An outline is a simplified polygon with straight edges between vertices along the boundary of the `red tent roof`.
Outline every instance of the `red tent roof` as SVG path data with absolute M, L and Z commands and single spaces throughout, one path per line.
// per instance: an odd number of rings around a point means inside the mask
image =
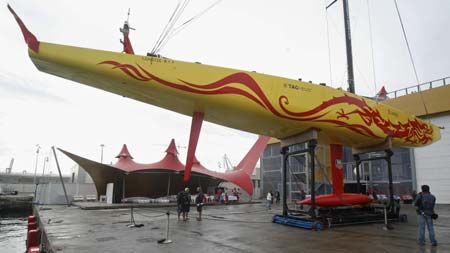
M 175 141 L 176 140 L 172 139 L 168 147 L 165 152 L 168 153 L 169 153 L 176 156 L 179 154 L 176 147 L 175 142 Z
M 178 151 L 177 151 L 174 139 L 172 139 L 168 147 L 165 152 L 167 153 L 164 158 L 158 162 L 154 163 L 147 164 L 137 163 L 132 160 L 133 158 L 127 148 L 126 144 L 124 144 L 121 151 L 118 156 L 115 157 L 119 159 L 113 166 L 117 168 L 126 172 L 130 172 L 151 169 L 168 169 L 178 171 L 184 170 L 184 165 L 179 161 L 178 156 Z
M 387 99 L 387 94 L 388 94 L 384 86 L 382 86 L 382 87 L 378 93 L 377 94 L 378 99 L 384 100 Z
M 127 144 L 124 144 L 120 152 L 116 157 L 117 158 L 129 158 L 133 159 L 133 158 L 130 154 L 126 145 Z
M 261 153 L 262 153 L 269 140 L 270 137 L 260 136 L 256 142 L 236 168 L 234 171 L 226 173 L 215 172 L 204 167 L 201 164 L 195 156 L 192 171 L 198 173 L 225 180 L 235 184 L 251 195 L 253 194 L 253 187 L 250 175 L 253 171 Z M 132 157 L 125 144 L 124 144 L 120 153 L 115 157 L 119 160 L 112 166 L 128 173 L 139 171 L 157 169 L 165 169 L 175 171 L 184 171 L 185 165 L 180 162 L 178 158 L 178 151 L 177 151 L 174 139 L 172 139 L 166 151 L 166 155 L 163 159 L 156 163 L 144 164 L 134 162 Z

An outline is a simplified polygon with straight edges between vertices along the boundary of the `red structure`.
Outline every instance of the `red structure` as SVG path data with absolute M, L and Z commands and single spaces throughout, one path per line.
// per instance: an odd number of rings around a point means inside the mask
M 123 45 L 123 51 L 121 52 L 128 54 L 133 54 L 134 56 L 134 51 L 130 40 L 129 37 L 130 30 L 134 30 L 134 28 L 131 28 L 129 25 L 129 20 L 130 10 L 128 10 L 128 16 L 127 21 L 125 21 L 123 26 L 124 27 L 120 28 L 120 31 L 123 35 L 123 40 L 120 40 L 120 41 Z
M 388 99 L 387 95 L 388 93 L 383 85 L 382 88 L 380 90 L 377 94 L 377 99 L 380 100 L 384 100 Z
M 344 176 L 342 168 L 341 162 L 343 158 L 343 149 L 342 145 L 334 144 L 330 144 L 330 157 L 332 173 L 332 179 L 333 193 L 331 194 L 320 195 L 315 198 L 315 204 L 318 206 L 325 207 L 348 206 L 368 203 L 372 202 L 372 199 L 366 195 L 349 193 L 344 193 Z M 311 205 L 311 199 L 309 198 L 299 202 L 299 204 L 304 204 Z
M 135 162 L 125 143 L 116 158 L 118 158 L 116 163 L 112 165 L 102 164 L 76 155 L 61 149 L 58 149 L 68 156 L 86 171 L 94 181 L 98 195 L 106 195 L 106 185 L 109 183 L 114 183 L 114 202 L 120 202 L 121 198 L 134 197 L 158 197 L 175 194 L 185 187 L 193 189 L 199 186 L 206 192 L 208 187 L 215 187 L 222 182 L 227 181 L 235 184 L 250 195 L 253 195 L 253 186 L 250 175 L 253 171 L 260 156 L 269 141 L 269 137 L 260 136 L 246 155 L 238 165 L 235 170 L 225 173 L 216 172 L 208 169 L 203 166 L 194 155 L 192 160 L 191 179 L 189 182 L 184 182 L 185 165 L 180 162 L 178 158 L 178 152 L 173 138 L 166 150 L 166 155 L 158 162 L 147 164 L 139 163 Z

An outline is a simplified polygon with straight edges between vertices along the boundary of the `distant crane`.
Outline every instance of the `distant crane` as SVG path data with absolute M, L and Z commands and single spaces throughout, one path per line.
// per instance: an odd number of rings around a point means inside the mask
M 12 158 L 10 162 L 9 168 L 8 166 L 6 169 L 6 174 L 11 174 L 11 173 L 13 166 L 14 162 L 14 158 Z
M 224 154 L 223 159 L 223 167 L 225 170 L 225 172 L 229 172 L 234 170 L 234 167 L 231 162 L 227 155 L 228 154 Z

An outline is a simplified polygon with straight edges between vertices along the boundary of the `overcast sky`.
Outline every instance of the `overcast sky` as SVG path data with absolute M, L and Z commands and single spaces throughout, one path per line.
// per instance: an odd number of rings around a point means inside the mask
M 175 138 L 178 145 L 187 146 L 191 118 L 182 115 L 39 72 L 28 58 L 26 46 L 19 28 L 6 7 L 6 1 L 0 0 L 0 56 L 0 169 L 4 171 L 11 159 L 15 158 L 14 172 L 34 173 L 37 143 L 42 146 L 37 169 L 42 173 L 44 156 L 51 156 L 50 147 L 54 145 L 94 160 L 100 160 L 100 144 L 104 144 L 104 162 L 113 161 L 125 142 L 138 162 L 154 162 L 161 158 L 171 138 Z M 330 55 L 327 40 L 327 21 L 325 7 L 331 0 L 285 0 L 281 1 L 257 0 L 224 0 L 171 39 L 160 54 L 173 59 L 261 72 L 295 79 L 299 78 L 346 89 L 346 68 L 342 6 L 341 0 L 328 10 L 328 24 L 330 43 Z M 119 27 L 123 25 L 128 8 L 131 8 L 130 24 L 137 30 L 132 32 L 131 38 L 136 54 L 145 54 L 151 50 L 178 1 L 174 0 L 156 1 L 70 1 L 66 0 L 50 1 L 9 0 L 9 2 L 28 27 L 41 41 L 114 51 L 121 51 Z M 372 97 L 383 85 L 390 91 L 416 85 L 416 81 L 393 0 L 349 0 L 350 7 L 356 84 L 356 93 Z M 450 15 L 450 0 L 397 0 L 417 69 L 420 83 L 450 76 Z M 255 135 L 204 122 L 196 155 L 209 169 L 216 169 L 225 152 L 233 164 L 237 164 L 256 139 Z M 184 23 L 216 0 L 192 0 L 180 20 Z M 60 152 L 59 157 L 64 172 L 68 173 L 73 163 Z M 372 26 L 374 61 L 371 54 L 368 18 L 370 14 Z M 55 173 L 56 167 L 52 158 L 46 167 Z M 186 149 L 180 147 L 181 159 L 184 164 Z M 373 62 L 375 69 L 376 84 L 374 83 Z

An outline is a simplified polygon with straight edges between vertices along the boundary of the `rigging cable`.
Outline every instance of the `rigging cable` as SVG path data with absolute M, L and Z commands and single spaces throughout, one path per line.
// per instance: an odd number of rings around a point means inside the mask
M 366 0 L 367 6 L 368 16 L 369 30 L 370 46 L 371 50 L 372 66 L 373 78 L 375 93 L 377 93 L 376 75 L 375 68 L 375 62 L 374 55 L 373 42 L 372 27 L 370 11 L 370 5 L 369 0 Z M 378 96 L 376 100 L 378 103 Z
M 190 1 L 191 0 L 185 0 L 177 13 L 176 13 L 174 18 L 168 29 L 164 35 L 162 39 L 159 44 L 154 53 L 157 54 L 160 50 L 161 46 L 167 39 L 173 28 L 182 14 L 186 8 Z
M 352 25 L 352 29 L 355 33 L 353 34 L 357 34 L 356 32 L 359 24 L 361 24 L 360 19 L 362 15 L 362 11 L 360 8 L 358 11 L 354 11 L 352 12 L 357 14 L 352 15 L 351 21 Z M 358 74 L 359 72 L 359 78 L 361 78 L 364 84 L 369 90 L 371 89 L 369 85 L 368 86 L 369 80 L 368 82 L 369 78 L 367 78 L 365 74 L 358 66 L 358 64 L 354 64 L 354 70 L 355 68 Z M 354 52 L 356 52 L 357 47 L 354 47 Z M 355 40 L 356 39 L 356 35 L 353 39 Z M 361 51 L 361 50 L 362 49 L 358 50 Z
M 182 24 L 172 30 L 168 37 L 163 43 L 158 50 L 159 51 L 164 47 L 169 40 L 181 31 L 185 29 L 189 23 L 190 24 L 193 21 L 197 19 L 203 15 L 208 11 L 221 2 L 223 0 L 218 0 L 212 4 L 208 7 L 195 16 L 190 19 L 186 21 Z
M 342 42 L 345 43 L 345 39 L 343 33 L 342 35 L 341 29 L 338 29 L 338 27 L 333 18 L 329 18 L 328 20 L 330 20 L 332 25 L 333 25 L 334 30 L 338 32 L 337 33 Z M 361 79 L 362 78 L 363 79 L 363 83 L 370 89 L 370 88 L 367 83 L 368 83 L 368 78 L 366 78 L 363 72 L 359 69 L 358 65 L 354 65 L 354 69 L 359 73 Z M 347 70 L 345 67 L 342 71 L 342 77 L 340 82 L 341 84 L 345 82 L 344 81 L 347 75 L 348 75 Z M 355 24 L 353 29 L 356 29 L 358 23 L 358 19 L 354 20 L 356 21 L 351 21 Z M 328 5 L 327 8 L 329 8 L 335 1 L 334 2 Z M 356 17 L 359 18 L 359 16 Z M 342 85 L 341 88 L 342 90 Z
M 394 0 L 395 5 L 396 9 L 399 19 L 403 33 L 404 37 L 407 47 L 412 65 L 414 72 L 416 80 L 418 86 L 418 90 L 421 97 L 422 102 L 425 110 L 426 115 L 428 115 L 428 111 L 425 103 L 424 100 L 422 92 L 420 92 L 420 84 L 414 61 L 413 58 L 410 47 L 407 37 L 405 29 L 403 23 L 400 13 L 397 3 L 397 0 Z
M 189 0 L 184 0 L 183 2 L 180 0 L 179 1 L 167 24 L 166 25 L 157 41 L 151 52 L 153 54 L 155 54 L 158 50 L 158 49 L 165 39 L 170 32 L 176 22 L 186 7 L 189 2 Z
M 164 42 L 172 31 L 173 28 L 178 20 L 179 19 L 186 8 L 190 1 L 191 0 L 185 0 L 177 13 L 176 13 L 174 18 L 168 29 L 164 35 L 162 40 L 161 40 L 160 44 L 156 50 L 157 53 L 159 50 L 159 48 Z
M 157 46 L 162 38 L 163 35 L 166 31 L 173 18 L 175 15 L 175 14 L 179 8 L 179 7 L 181 3 L 181 1 L 179 1 L 174 11 L 169 19 L 168 23 L 167 23 L 159 37 L 151 51 L 151 53 L 155 52 Z
M 325 9 L 326 25 L 327 38 L 328 52 L 329 69 L 330 81 L 330 85 L 332 88 L 332 83 L 333 79 L 332 78 L 332 72 L 331 55 L 330 39 L 329 30 L 328 12 L 328 5 Z
M 186 0 L 183 4 L 180 10 L 177 14 L 174 20 L 165 36 L 165 37 L 162 42 L 161 45 L 168 39 L 169 35 L 173 32 L 173 28 L 183 13 L 190 1 L 191 0 Z M 161 47 L 162 46 L 160 46 L 157 51 L 159 51 Z
M 197 19 L 203 15 L 223 0 L 218 0 L 199 13 L 193 17 L 184 22 L 180 25 L 174 28 L 175 25 L 179 19 L 186 8 L 190 1 L 191 0 L 185 0 L 181 5 L 181 1 L 180 1 L 170 19 L 163 32 L 151 52 L 152 55 L 156 55 L 161 50 L 162 50 L 169 40 L 185 28 L 193 21 Z

